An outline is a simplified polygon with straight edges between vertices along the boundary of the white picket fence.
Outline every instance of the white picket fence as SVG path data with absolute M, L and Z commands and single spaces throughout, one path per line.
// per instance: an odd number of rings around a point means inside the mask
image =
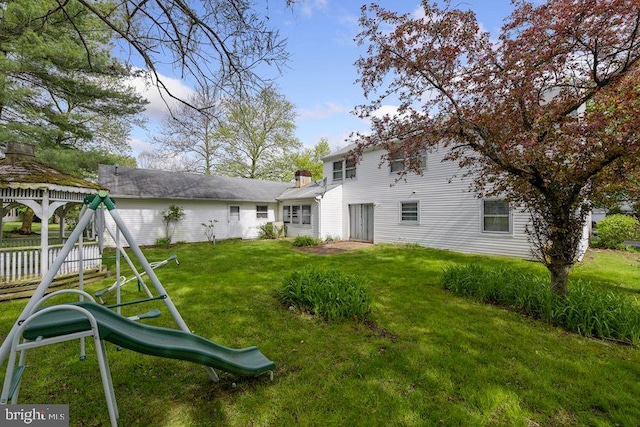
M 13 282 L 27 280 L 34 280 L 40 277 L 41 247 L 23 247 L 21 248 L 14 248 L 0 249 L 0 281 L 7 282 Z M 100 267 L 101 261 L 98 244 L 94 242 L 83 243 L 82 257 L 84 269 L 88 269 Z M 77 244 L 67 256 L 58 273 L 59 274 L 68 274 L 80 271 L 79 250 Z M 51 265 L 61 252 L 63 245 L 52 245 L 48 250 L 48 265 Z

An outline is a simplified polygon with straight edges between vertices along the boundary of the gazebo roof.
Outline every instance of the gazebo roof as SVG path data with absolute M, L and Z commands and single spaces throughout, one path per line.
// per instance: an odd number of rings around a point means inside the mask
M 42 164 L 36 161 L 34 153 L 34 147 L 30 145 L 12 143 L 8 143 L 4 159 L 0 159 L 0 188 L 43 189 L 84 193 L 93 193 L 103 187 L 85 180 L 74 177 Z

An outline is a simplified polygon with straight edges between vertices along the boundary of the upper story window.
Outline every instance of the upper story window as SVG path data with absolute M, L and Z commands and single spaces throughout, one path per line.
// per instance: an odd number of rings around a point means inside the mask
M 256 208 L 256 218 L 261 219 L 267 219 L 268 217 L 268 206 L 264 205 L 257 205 Z
M 352 179 L 356 177 L 356 163 L 357 163 L 355 158 L 350 158 L 333 162 L 333 181 L 340 181 L 344 179 Z
M 402 155 L 396 156 L 390 164 L 390 171 L 393 173 L 402 172 L 408 170 L 413 159 L 419 168 L 425 170 L 427 162 L 427 158 L 426 154 L 420 154 L 412 157 L 406 157 Z
M 510 210 L 509 203 L 503 200 L 482 200 L 482 231 L 489 233 L 510 233 L 512 229 L 512 218 Z

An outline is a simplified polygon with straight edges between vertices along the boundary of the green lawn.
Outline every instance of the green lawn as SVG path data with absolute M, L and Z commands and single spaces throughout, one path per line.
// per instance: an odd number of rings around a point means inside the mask
M 499 308 L 482 305 L 449 295 L 439 284 L 439 273 L 450 263 L 478 262 L 487 265 L 508 264 L 545 273 L 538 264 L 506 258 L 464 255 L 420 248 L 383 245 L 338 255 L 314 255 L 295 250 L 289 241 L 226 242 L 215 245 L 201 244 L 144 250 L 150 260 L 159 260 L 174 252 L 180 260 L 156 271 L 183 316 L 195 333 L 232 348 L 256 345 L 277 364 L 274 381 L 265 376 L 254 379 L 238 378 L 222 373 L 220 383 L 210 383 L 203 367 L 186 362 L 155 358 L 107 346 L 123 426 L 374 425 L 480 425 L 513 426 L 636 425 L 640 419 L 640 349 L 581 337 Z M 19 402 L 70 404 L 72 426 L 108 425 L 109 421 L 95 358 L 91 352 L 87 361 L 79 362 L 77 343 L 65 343 L 30 351 Z M 365 324 L 324 322 L 280 307 L 273 294 L 285 274 L 308 265 L 336 269 L 366 277 L 373 297 L 372 322 Z M 608 287 L 622 288 L 634 294 L 640 286 L 640 254 L 590 251 L 585 263 L 577 267 L 571 277 L 597 281 Z M 0 331 L 7 332 L 26 301 L 1 304 Z M 125 315 L 159 307 L 164 315 L 146 323 L 174 327 L 173 321 L 160 302 L 149 305 L 126 308 Z M 140 297 L 134 284 L 128 285 L 127 298 Z

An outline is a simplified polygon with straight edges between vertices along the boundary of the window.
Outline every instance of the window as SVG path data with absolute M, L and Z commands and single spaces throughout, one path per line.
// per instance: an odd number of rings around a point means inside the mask
M 333 162 L 333 181 L 340 181 L 344 179 L 352 179 L 356 177 L 356 163 L 357 163 L 355 158 L 351 158 L 349 159 Z
M 511 233 L 511 216 L 509 207 L 509 203 L 503 200 L 483 200 L 482 209 L 483 224 L 482 225 L 482 231 L 492 233 Z
M 416 200 L 416 202 L 401 202 L 400 211 L 400 218 L 402 223 L 417 223 L 419 219 L 419 204 Z
M 304 224 L 311 224 L 311 206 L 309 205 L 302 205 L 301 208 L 302 208 L 301 223 Z
M 390 165 L 390 169 L 392 173 L 401 172 L 407 170 L 413 158 L 406 158 L 401 155 L 394 158 Z M 426 154 L 421 154 L 413 157 L 414 161 L 417 162 L 417 166 L 423 170 L 426 168 L 427 158 Z
M 285 224 L 289 224 L 291 221 L 291 206 L 283 206 L 283 221 Z
M 347 179 L 351 179 L 356 177 L 356 159 L 352 158 L 350 159 L 345 160 L 345 178 Z
M 233 221 L 239 221 L 240 219 L 240 206 L 230 206 L 229 209 L 230 220 Z
M 285 224 L 304 225 L 311 225 L 311 205 L 287 205 L 283 207 L 283 221 Z
M 333 181 L 338 181 L 343 179 L 342 161 L 336 161 L 338 162 L 333 162 Z
M 261 219 L 267 219 L 268 217 L 268 206 L 264 205 L 265 206 L 259 205 L 257 205 L 256 208 L 256 218 Z

